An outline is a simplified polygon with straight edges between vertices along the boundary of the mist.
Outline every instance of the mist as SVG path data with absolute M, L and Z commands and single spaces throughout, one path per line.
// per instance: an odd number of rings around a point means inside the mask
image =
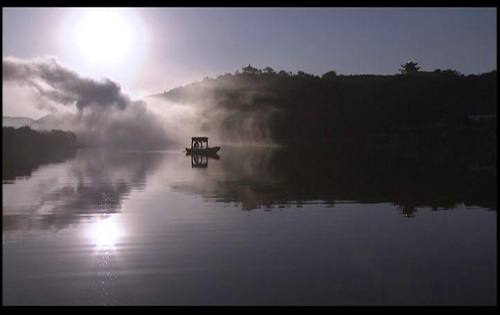
M 186 106 L 197 120 L 191 124 L 193 134 L 206 135 L 214 139 L 217 143 L 229 145 L 247 145 L 258 146 L 263 145 L 267 146 L 275 144 L 270 128 L 272 124 L 271 118 L 282 110 L 276 103 L 277 95 L 273 88 L 269 88 L 256 81 L 232 75 L 223 75 L 216 79 L 206 78 L 202 81 L 174 89 L 153 98 L 156 102 L 165 104 L 176 103 L 178 107 Z
M 3 61 L 3 84 L 5 90 L 24 88 L 36 96 L 25 100 L 32 100 L 32 104 L 23 104 L 24 107 L 29 107 L 36 111 L 44 111 L 51 114 L 55 120 L 60 119 L 65 119 L 64 128 L 75 132 L 80 142 L 85 145 L 102 146 L 111 146 L 137 148 L 163 148 L 170 145 L 175 145 L 180 140 L 174 131 L 180 129 L 169 126 L 172 121 L 167 114 L 161 116 L 148 109 L 146 102 L 139 100 L 133 100 L 124 92 L 119 84 L 107 78 L 100 80 L 84 77 L 60 63 L 56 58 L 44 58 L 29 60 L 7 57 Z
M 50 113 L 51 121 L 57 121 L 58 128 L 75 132 L 82 145 L 96 146 L 157 149 L 171 147 L 180 148 L 189 143 L 190 137 L 200 135 L 209 136 L 211 143 L 226 144 L 267 144 L 272 143 L 268 129 L 268 119 L 274 111 L 273 106 L 262 107 L 257 110 L 249 105 L 246 109 L 245 104 L 254 104 L 257 96 L 255 91 L 240 92 L 235 103 L 243 106 L 229 107 L 232 101 L 226 95 L 217 92 L 210 80 L 196 83 L 202 93 L 202 97 L 195 91 L 181 102 L 163 97 L 150 97 L 140 100 L 134 100 L 124 92 L 118 83 L 106 78 L 99 80 L 83 76 L 64 65 L 57 58 L 51 57 L 26 60 L 6 56 L 3 60 L 3 77 L 4 91 L 19 91 L 23 88 L 31 97 L 24 97 L 22 106 L 37 112 Z M 231 82 L 225 88 L 238 89 L 237 83 Z

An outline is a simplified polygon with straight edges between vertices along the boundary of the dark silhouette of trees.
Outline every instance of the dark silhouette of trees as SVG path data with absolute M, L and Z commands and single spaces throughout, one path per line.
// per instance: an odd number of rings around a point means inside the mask
M 42 132 L 33 130 L 29 127 L 14 128 L 10 127 L 3 127 L 2 136 L 4 157 L 7 156 L 23 154 L 38 154 L 45 151 L 52 151 L 76 148 L 79 144 L 75 134 L 71 132 L 56 130 L 44 131 Z
M 76 147 L 78 143 L 76 136 L 73 132 L 59 130 L 41 131 L 32 130 L 30 127 L 25 126 L 20 128 L 3 127 L 3 144 L 5 149 L 9 149 L 11 147 L 16 148 L 19 150 L 25 147 L 31 150 L 31 149 L 36 148 L 51 147 L 52 149 L 60 147 Z
M 417 63 L 412 61 L 408 61 L 407 63 L 401 65 L 401 68 L 398 70 L 404 75 L 413 74 L 417 73 L 420 68 L 420 67 L 416 66 L 419 64 Z
M 275 73 L 274 69 L 268 66 L 269 67 L 267 67 L 263 69 L 263 73 L 268 74 L 275 74 Z
M 496 71 L 475 75 L 461 75 L 457 72 L 445 70 L 429 72 L 419 71 L 417 75 L 335 75 L 329 72 L 320 78 L 302 71 L 294 75 L 282 70 L 274 74 L 258 73 L 258 69 L 251 67 L 252 76 L 244 73 L 221 77 L 212 81 L 195 83 L 171 90 L 162 96 L 178 102 L 198 103 L 201 108 L 216 108 L 232 114 L 223 117 L 219 125 L 222 133 L 230 139 L 235 134 L 234 140 L 251 134 L 255 141 L 264 140 L 287 144 L 301 144 L 315 142 L 330 142 L 347 141 L 356 142 L 369 141 L 377 145 L 383 145 L 385 141 L 411 142 L 417 150 L 425 150 L 423 143 L 429 139 L 446 147 L 454 143 L 470 148 L 496 148 L 496 119 L 476 121 L 470 118 L 476 115 L 496 115 L 497 107 Z
M 439 73 L 445 75 L 459 76 L 463 76 L 463 74 L 458 71 L 451 69 L 445 69 L 447 70 L 443 70 Z
M 2 134 L 2 159 L 3 179 L 11 179 L 17 176 L 29 175 L 31 171 L 39 165 L 45 163 L 60 161 L 70 156 L 74 155 L 75 150 L 79 145 L 75 133 L 58 130 L 54 130 L 43 132 L 33 130 L 28 127 L 15 128 L 9 127 L 3 127 Z
M 317 76 L 307 73 L 303 71 L 298 71 L 296 75 L 296 77 L 306 79 L 314 79 L 318 78 Z
M 323 80 L 330 80 L 335 79 L 337 78 L 337 74 L 336 72 L 332 70 L 333 71 L 329 71 L 323 74 L 321 77 Z
M 249 64 L 247 67 L 243 67 L 242 70 L 243 73 L 246 74 L 257 74 L 261 71 L 258 69 L 253 67 Z

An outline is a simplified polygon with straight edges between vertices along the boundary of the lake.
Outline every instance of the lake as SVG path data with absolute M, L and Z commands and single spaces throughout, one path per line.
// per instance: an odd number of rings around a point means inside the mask
M 25 165 L 3 179 L 3 300 L 6 305 L 311 305 L 497 305 L 497 242 L 496 169 L 463 163 L 458 159 L 413 158 L 409 155 L 372 156 L 342 151 L 315 152 L 271 147 L 248 148 L 223 146 L 218 159 L 186 156 L 181 150 L 141 151 L 83 149 L 57 160 Z

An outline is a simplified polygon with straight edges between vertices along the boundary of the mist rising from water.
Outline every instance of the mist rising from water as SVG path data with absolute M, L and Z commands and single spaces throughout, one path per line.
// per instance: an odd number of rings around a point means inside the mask
M 28 60 L 9 57 L 3 57 L 3 84 L 5 89 L 12 87 L 23 87 L 35 95 L 33 103 L 28 105 L 32 108 L 49 112 L 53 121 L 58 121 L 58 128 L 74 131 L 83 145 L 140 148 L 151 148 L 182 147 L 189 144 L 190 137 L 199 135 L 208 136 L 212 144 L 229 143 L 236 144 L 247 143 L 254 144 L 271 143 L 267 126 L 268 120 L 273 111 L 272 107 L 259 110 L 243 110 L 239 107 L 229 108 L 220 104 L 227 104 L 226 95 L 216 95 L 213 91 L 213 86 L 202 86 L 208 94 L 202 100 L 194 98 L 192 102 L 177 102 L 160 97 L 151 97 L 144 100 L 132 100 L 121 88 L 119 84 L 109 79 L 98 80 L 82 76 L 78 73 L 64 65 L 55 58 L 41 58 Z M 254 96 L 252 93 L 241 93 L 238 103 L 252 104 Z

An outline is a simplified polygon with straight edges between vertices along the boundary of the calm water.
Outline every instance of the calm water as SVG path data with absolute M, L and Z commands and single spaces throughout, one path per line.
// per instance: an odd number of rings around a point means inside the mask
M 189 304 L 328 304 L 335 305 L 422 304 L 497 304 L 497 253 L 496 170 L 438 160 L 421 162 L 401 156 L 389 159 L 352 154 L 313 154 L 280 149 L 247 149 L 223 147 L 219 159 L 192 159 L 177 151 L 134 152 L 87 149 L 52 163 L 30 166 L 3 180 L 3 304 Z

